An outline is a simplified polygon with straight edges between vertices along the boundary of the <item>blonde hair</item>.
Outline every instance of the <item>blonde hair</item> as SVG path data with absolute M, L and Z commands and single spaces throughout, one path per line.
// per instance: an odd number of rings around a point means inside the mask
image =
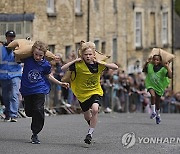
M 89 41 L 90 42 L 81 41 L 79 51 L 80 57 L 85 50 L 90 48 L 91 49 L 92 49 L 95 54 L 96 49 L 95 44 L 93 42 Z
M 44 55 L 47 51 L 47 45 L 44 43 L 40 41 L 36 41 L 33 45 L 32 47 L 32 51 L 36 50 L 35 49 L 35 48 L 44 52 Z
M 78 57 L 81 57 L 83 52 L 87 49 L 90 48 L 92 49 L 95 55 L 95 59 L 99 61 L 105 61 L 111 57 L 112 56 L 109 56 L 97 51 L 96 48 L 95 44 L 94 43 L 89 41 L 90 42 L 86 42 L 82 40 L 80 43 L 80 47 L 78 51 Z

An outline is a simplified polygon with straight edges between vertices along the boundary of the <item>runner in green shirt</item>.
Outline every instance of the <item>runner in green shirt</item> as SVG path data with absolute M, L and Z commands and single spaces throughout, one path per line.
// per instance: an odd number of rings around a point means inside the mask
M 160 114 L 160 99 L 161 97 L 164 93 L 165 89 L 169 84 L 169 78 L 172 78 L 172 71 L 170 67 L 169 66 L 169 62 L 163 64 L 162 59 L 163 58 L 159 55 L 154 55 L 153 57 L 148 59 L 144 66 L 143 71 L 144 72 L 146 73 L 145 85 L 151 96 L 151 105 L 152 113 L 150 117 L 152 119 L 156 118 L 156 122 L 158 125 L 161 121 Z

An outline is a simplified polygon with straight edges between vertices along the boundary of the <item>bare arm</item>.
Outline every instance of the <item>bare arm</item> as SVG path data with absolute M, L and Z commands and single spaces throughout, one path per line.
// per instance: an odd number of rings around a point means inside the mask
M 145 68 L 146 69 L 149 62 L 147 60 L 143 67 L 142 72 L 145 72 Z
M 164 66 L 167 70 L 168 72 L 168 76 L 171 80 L 172 76 L 172 71 L 170 67 L 169 68 L 169 63 L 165 63 Z
M 152 59 L 152 57 L 150 57 L 150 59 L 149 57 L 143 67 L 142 72 L 145 72 L 145 70 L 147 67 L 148 63 L 150 63 Z
M 111 69 L 116 70 L 118 69 L 118 66 L 116 64 L 112 63 L 107 63 L 103 65 L 105 65 L 105 66 Z
M 69 66 L 76 62 L 83 60 L 80 58 L 78 58 L 72 61 L 67 63 L 60 68 L 64 71 L 66 71 L 69 67 Z
M 46 76 L 49 80 L 56 84 L 57 84 L 66 88 L 69 88 L 69 83 L 63 82 L 58 81 L 57 79 L 53 77 L 54 76 L 50 74 Z
M 98 63 L 105 66 L 105 67 L 115 70 L 119 69 L 118 68 L 118 66 L 114 63 L 107 63 L 103 61 L 95 61 Z

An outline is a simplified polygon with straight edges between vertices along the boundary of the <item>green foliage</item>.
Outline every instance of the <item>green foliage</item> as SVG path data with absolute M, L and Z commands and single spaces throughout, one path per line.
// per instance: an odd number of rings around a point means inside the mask
M 175 9 L 176 13 L 180 16 L 180 0 L 175 0 Z

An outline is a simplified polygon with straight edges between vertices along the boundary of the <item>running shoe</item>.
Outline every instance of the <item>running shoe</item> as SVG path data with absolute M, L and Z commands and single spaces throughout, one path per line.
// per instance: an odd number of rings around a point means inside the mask
M 10 121 L 11 122 L 17 122 L 17 118 L 13 117 L 12 117 Z
M 4 120 L 4 122 L 10 122 L 11 121 L 10 117 L 5 117 Z
M 160 116 L 156 116 L 156 124 L 160 124 L 161 120 Z
M 34 144 L 40 144 L 40 142 L 37 135 L 32 135 L 31 139 L 31 143 Z
M 150 117 L 150 119 L 154 119 L 156 117 L 156 113 L 154 112 L 153 111 Z
M 91 140 L 92 140 L 91 134 L 88 134 L 84 140 L 86 144 L 91 144 Z

